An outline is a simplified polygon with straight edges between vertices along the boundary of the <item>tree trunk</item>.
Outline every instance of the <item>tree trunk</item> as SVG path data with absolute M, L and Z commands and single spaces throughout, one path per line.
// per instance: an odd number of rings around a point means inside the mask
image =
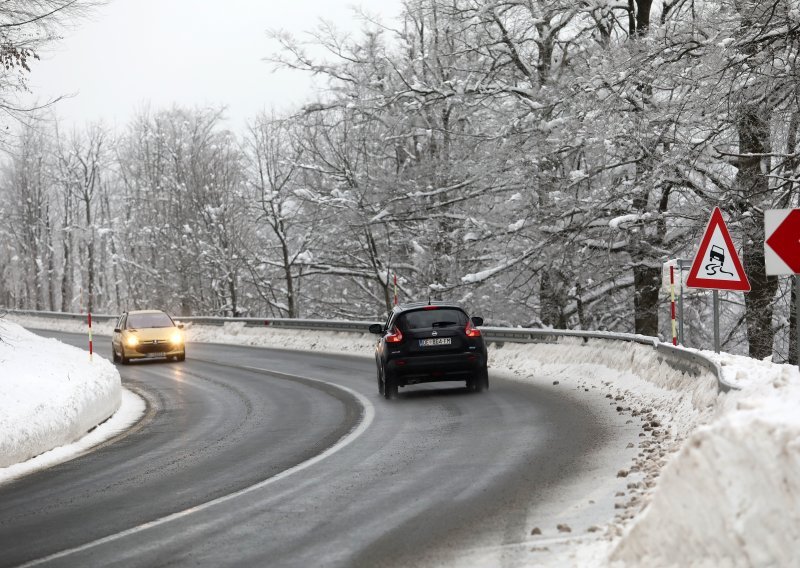
M 774 338 L 773 319 L 773 301 L 778 285 L 777 277 L 766 275 L 764 252 L 764 218 L 762 205 L 769 194 L 768 179 L 763 175 L 759 158 L 743 158 L 739 161 L 735 184 L 736 193 L 743 197 L 744 207 L 749 214 L 742 223 L 744 231 L 744 268 L 748 275 L 752 289 L 745 297 L 748 342 L 750 356 L 757 359 L 763 359 L 772 355 Z M 739 136 L 739 153 L 744 155 L 751 154 L 761 155 L 769 151 L 769 122 L 766 111 L 758 105 L 749 105 L 741 108 L 737 120 L 737 128 Z
M 635 333 L 650 336 L 658 336 L 658 299 L 661 282 L 661 269 L 657 267 L 638 265 L 633 268 L 634 278 L 634 287 Z
M 63 252 L 63 269 L 61 283 L 61 312 L 69 311 L 71 306 L 72 286 L 73 282 L 72 277 L 73 273 L 71 259 L 71 244 L 72 234 L 70 226 L 71 220 L 71 209 L 69 196 L 65 194 L 65 206 L 63 226 L 62 230 L 63 234 L 62 248 Z
M 289 318 L 293 318 L 297 317 L 295 302 L 294 282 L 291 270 L 290 253 L 288 244 L 285 237 L 285 228 L 283 222 L 279 220 L 275 226 L 275 231 L 279 238 L 281 245 L 282 261 L 286 286 L 287 308 Z
M 566 329 L 566 322 L 563 311 L 565 300 L 559 292 L 558 287 L 559 282 L 554 282 L 554 277 L 548 269 L 544 269 L 541 274 L 540 281 L 540 318 L 543 324 L 558 329 Z
M 48 296 L 48 310 L 52 311 L 56 311 L 55 276 L 54 253 L 53 233 L 50 219 L 49 208 L 47 214 L 45 221 L 46 238 L 47 248 L 47 274 Z
M 94 231 L 92 225 L 91 203 L 89 199 L 85 200 L 85 215 L 86 227 L 90 234 L 87 243 L 87 312 L 92 313 L 94 306 L 94 274 L 95 270 L 94 245 Z

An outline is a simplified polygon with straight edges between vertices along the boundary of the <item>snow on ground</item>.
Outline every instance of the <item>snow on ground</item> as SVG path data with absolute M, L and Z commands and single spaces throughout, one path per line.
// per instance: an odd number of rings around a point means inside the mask
M 126 432 L 132 424 L 136 423 L 146 410 L 146 404 L 142 398 L 123 387 L 121 391 L 121 403 L 118 411 L 113 414 L 110 418 L 73 443 L 52 449 L 20 463 L 0 468 L 0 484 L 72 459 Z
M 557 344 L 495 344 L 489 349 L 492 372 L 515 380 L 549 384 L 589 396 L 602 396 L 620 417 L 639 430 L 637 443 L 628 444 L 634 459 L 616 474 L 622 488 L 614 494 L 614 509 L 604 521 L 577 534 L 569 527 L 544 527 L 519 546 L 531 566 L 790 566 L 800 555 L 800 411 L 800 374 L 796 368 L 724 354 L 702 353 L 720 363 L 726 380 L 742 389 L 719 396 L 715 377 L 706 371 L 693 378 L 671 368 L 650 346 L 624 342 L 562 338 Z M 186 325 L 188 340 L 332 352 L 371 356 L 375 338 L 368 334 L 339 333 L 244 327 L 240 322 L 219 327 Z M 86 332 L 82 322 L 13 317 L 27 326 Z M 481 565 L 481 554 L 465 557 L 466 565 Z M 96 333 L 111 333 L 111 323 L 96 326 Z
M 744 357 L 706 353 L 720 363 L 728 381 L 739 386 L 742 390 L 719 397 L 712 420 L 696 429 L 664 469 L 652 502 L 614 550 L 611 560 L 651 566 L 796 566 L 800 553 L 800 385 L 800 373 L 795 366 L 773 364 Z
M 108 418 L 119 408 L 121 400 L 120 377 L 115 367 L 107 360 L 97 357 L 90 361 L 86 352 L 54 340 L 39 337 L 8 321 L 0 321 L 0 443 L 0 469 L 24 461 L 56 447 L 72 443 Z

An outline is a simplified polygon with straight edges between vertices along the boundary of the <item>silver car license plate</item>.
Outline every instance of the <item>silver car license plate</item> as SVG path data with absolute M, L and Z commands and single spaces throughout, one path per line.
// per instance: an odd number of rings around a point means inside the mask
M 158 358 L 166 356 L 164 352 L 153 352 L 155 353 L 150 353 L 146 354 L 146 357 L 149 358 Z
M 424 347 L 442 345 L 448 345 L 452 344 L 452 338 L 448 337 L 444 337 L 442 338 L 436 338 L 420 339 L 419 342 L 420 347 Z

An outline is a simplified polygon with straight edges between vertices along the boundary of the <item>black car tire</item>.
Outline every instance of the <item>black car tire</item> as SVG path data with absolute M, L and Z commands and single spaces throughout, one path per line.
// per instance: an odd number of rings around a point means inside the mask
M 185 349 L 180 355 L 176 356 L 176 361 L 181 362 L 185 361 L 186 354 L 185 353 Z
M 476 392 L 482 392 L 488 390 L 489 386 L 488 369 L 484 367 L 477 372 L 475 374 L 472 379 L 472 389 Z
M 382 370 L 380 366 L 378 366 L 377 369 L 377 376 L 378 390 L 380 395 L 384 397 L 385 389 L 385 388 L 382 376 Z
M 396 378 L 395 378 L 384 373 L 384 391 L 383 396 L 388 400 L 392 399 L 397 398 L 398 394 L 398 384 Z
M 112 343 L 112 358 L 114 363 L 116 363 L 120 360 L 114 347 Z
M 121 346 L 120 361 L 123 365 L 127 365 L 129 363 L 129 359 L 125 355 L 125 351 L 123 346 Z

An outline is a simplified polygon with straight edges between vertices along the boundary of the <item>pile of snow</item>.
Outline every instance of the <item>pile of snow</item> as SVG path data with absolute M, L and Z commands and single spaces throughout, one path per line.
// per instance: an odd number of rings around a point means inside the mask
M 307 330 L 298 330 L 274 327 L 246 327 L 243 322 L 229 322 L 221 326 L 205 326 L 185 323 L 186 342 L 211 342 L 286 349 L 318 351 L 332 353 L 345 353 L 357 355 L 372 355 L 378 336 L 367 333 L 339 332 Z
M 110 417 L 121 404 L 121 382 L 116 368 L 107 360 L 97 357 L 90 362 L 87 352 L 54 340 L 42 338 L 9 321 L 0 321 L 0 448 L 0 468 L 23 461 L 59 446 L 73 442 Z
M 67 461 L 114 437 L 124 433 L 146 412 L 146 403 L 141 397 L 124 388 L 121 392 L 122 402 L 119 409 L 108 419 L 75 442 L 49 450 L 23 462 L 0 468 L 0 484 L 23 476 Z
M 696 565 L 757 566 L 787 566 L 795 564 L 800 550 L 800 386 L 800 373 L 796 367 L 776 364 L 730 355 L 718 355 L 726 380 L 743 389 L 719 397 L 714 420 L 696 430 L 664 469 L 650 505 L 639 517 L 614 550 L 610 560 L 650 566 Z

